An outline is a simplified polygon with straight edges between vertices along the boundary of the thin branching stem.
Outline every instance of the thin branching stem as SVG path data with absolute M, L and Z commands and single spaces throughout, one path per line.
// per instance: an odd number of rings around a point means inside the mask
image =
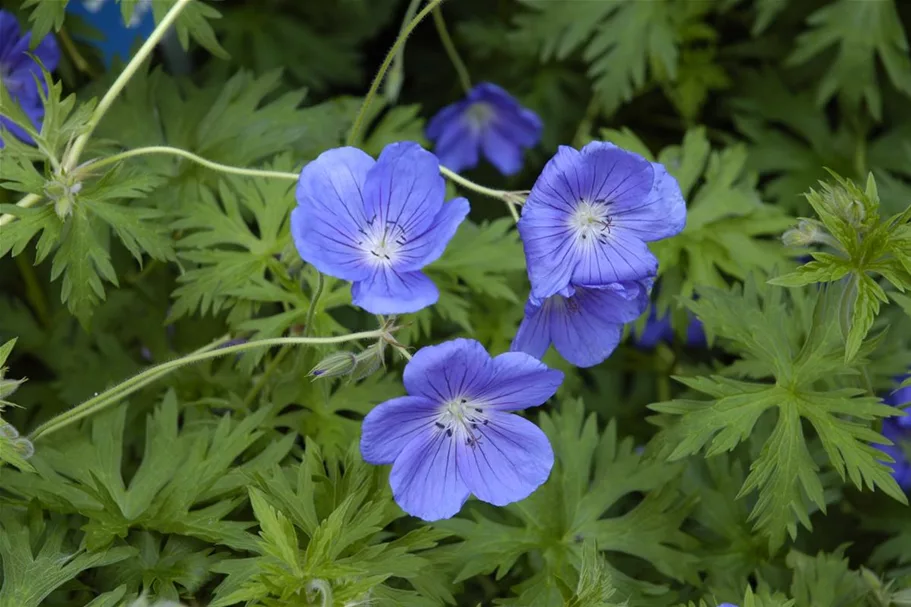
M 218 347 L 227 340 L 224 338 L 186 356 L 154 366 L 40 425 L 32 434 L 30 438 L 34 441 L 59 430 L 81 419 L 100 412 L 147 385 L 184 366 L 206 360 L 259 348 L 288 345 L 325 345 L 388 337 L 388 330 L 384 328 L 376 330 L 356 333 L 335 337 L 287 337 L 256 340 L 225 347 Z

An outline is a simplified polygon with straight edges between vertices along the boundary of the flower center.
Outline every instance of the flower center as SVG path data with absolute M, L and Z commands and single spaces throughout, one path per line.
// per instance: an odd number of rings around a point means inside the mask
M 403 227 L 393 221 L 382 222 L 375 215 L 364 227 L 358 230 L 364 236 L 358 243 L 376 264 L 391 265 L 396 259 L 400 250 L 407 242 L 406 233 Z
M 465 112 L 465 117 L 469 125 L 475 129 L 480 130 L 488 124 L 494 115 L 494 108 L 490 103 L 484 102 L 477 102 L 470 105 Z
M 434 422 L 436 429 L 440 432 L 444 432 L 450 437 L 454 436 L 459 440 L 464 440 L 465 444 L 473 447 L 478 444 L 480 438 L 479 427 L 489 424 L 489 416 L 478 403 L 465 398 L 458 398 L 447 402 L 442 405 Z
M 606 244 L 606 240 L 611 231 L 612 219 L 608 213 L 608 205 L 603 201 L 588 202 L 581 200 L 569 220 L 570 225 L 578 239 L 585 241 L 591 240 Z

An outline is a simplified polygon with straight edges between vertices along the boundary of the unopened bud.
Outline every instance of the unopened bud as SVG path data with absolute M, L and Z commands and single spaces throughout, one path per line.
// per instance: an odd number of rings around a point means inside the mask
M 35 450 L 33 444 L 29 439 L 20 437 L 10 442 L 11 444 L 23 459 L 30 459 L 34 454 Z
M 0 378 L 0 401 L 2 401 L 13 394 L 25 381 L 24 379 L 10 380 Z
M 19 433 L 17 429 L 9 423 L 5 422 L 0 422 L 0 438 L 3 438 L 11 440 L 19 437 Z
M 351 379 L 356 381 L 371 375 L 378 370 L 384 361 L 385 342 L 377 341 L 358 355 L 356 367 L 351 374 Z
M 796 227 L 786 231 L 782 236 L 782 241 L 785 246 L 798 247 L 803 247 L 811 244 L 820 242 L 820 237 L 825 233 L 815 222 L 805 219 L 800 219 Z
M 331 354 L 320 361 L 309 373 L 309 375 L 318 378 L 329 378 L 347 375 L 354 371 L 357 364 L 357 355 L 353 353 L 345 351 L 339 351 Z

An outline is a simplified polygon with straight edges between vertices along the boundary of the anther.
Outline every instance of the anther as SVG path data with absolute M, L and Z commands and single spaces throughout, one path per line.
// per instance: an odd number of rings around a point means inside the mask
M 444 424 L 443 424 L 439 422 L 435 422 L 435 424 L 438 428 L 442 429 L 445 428 Z

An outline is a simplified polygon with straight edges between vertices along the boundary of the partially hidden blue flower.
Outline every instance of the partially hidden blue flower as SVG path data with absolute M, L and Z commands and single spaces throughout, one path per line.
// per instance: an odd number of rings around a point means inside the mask
M 431 119 L 426 130 L 427 137 L 435 143 L 435 152 L 444 166 L 457 172 L 477 166 L 481 152 L 503 175 L 513 175 L 521 169 L 524 150 L 537 144 L 541 137 L 542 122 L 534 112 L 521 106 L 512 96 L 499 86 L 489 83 L 479 83 L 469 92 L 466 98 L 444 108 Z
M 17 102 L 36 130 L 40 130 L 45 110 L 38 87 L 39 83 L 46 88 L 40 66 L 33 56 L 39 60 L 49 72 L 56 69 L 60 56 L 59 48 L 53 35 L 44 37 L 34 49 L 30 48 L 31 32 L 21 33 L 17 20 L 10 12 L 0 10 L 0 84 L 7 89 L 13 100 Z M 32 137 L 21 127 L 5 116 L 0 116 L 0 125 L 22 141 L 34 145 Z M 0 148 L 4 147 L 1 137 L 0 139 Z
M 610 356 L 620 342 L 624 323 L 636 320 L 647 307 L 651 280 L 612 283 L 595 287 L 569 286 L 557 294 L 543 300 L 530 296 L 525 308 L 525 316 L 512 343 L 512 350 L 525 352 L 540 359 L 544 355 L 551 343 L 565 360 L 578 367 L 590 367 L 600 363 Z
M 672 343 L 676 337 L 671 324 L 671 319 L 669 313 L 659 318 L 657 314 L 657 310 L 653 307 L 641 333 L 635 337 L 636 344 L 642 348 L 650 349 L 656 347 L 659 342 Z M 705 348 L 708 344 L 704 329 L 703 322 L 690 313 L 685 342 L 686 347 L 699 348 Z
M 655 276 L 658 262 L 645 243 L 676 235 L 684 229 L 687 208 L 677 181 L 660 165 L 606 142 L 593 142 L 578 150 L 563 145 L 544 168 L 524 205 L 518 227 L 524 245 L 532 294 L 539 300 L 555 295 L 570 285 L 605 285 L 616 282 L 638 280 Z
M 900 417 L 887 418 L 883 420 L 882 434 L 894 444 L 891 445 L 878 445 L 879 449 L 891 457 L 895 461 L 887 464 L 892 468 L 892 474 L 899 486 L 906 491 L 911 490 L 911 462 L 908 455 L 911 450 L 911 414 Z M 911 406 L 911 385 L 891 392 L 884 400 L 884 403 L 904 409 Z
M 99 49 L 106 67 L 110 67 L 115 58 L 125 61 L 129 59 L 132 48 L 138 39 L 144 41 L 150 36 L 155 26 L 155 22 L 152 9 L 152 0 L 137 0 L 130 21 L 125 23 L 119 2 L 112 0 L 72 0 L 67 5 L 67 13 L 80 16 L 89 25 L 98 30 L 102 36 L 101 40 L 87 37 L 83 40 Z
M 377 406 L 364 418 L 360 448 L 365 461 L 374 464 L 392 464 L 390 483 L 395 500 L 405 512 L 429 521 L 453 517 L 471 494 L 486 502 L 501 506 L 526 498 L 548 479 L 554 460 L 553 450 L 545 434 L 533 423 L 510 412 L 540 405 L 554 395 L 564 376 L 525 353 L 511 352 L 491 358 L 481 344 L 474 340 L 456 339 L 419 350 L 405 367 L 403 380 L 408 396 L 391 399 Z
M 395 314 L 415 312 L 436 302 L 439 296 L 438 288 L 420 269 L 439 258 L 469 211 L 468 201 L 461 197 L 444 204 L 445 186 L 436 157 L 415 143 L 401 142 L 387 145 L 376 162 L 360 149 L 346 147 L 329 150 L 305 166 L 300 175 L 296 193 L 298 205 L 291 214 L 291 232 L 297 249 L 303 260 L 325 274 L 352 282 L 353 303 L 373 314 Z

